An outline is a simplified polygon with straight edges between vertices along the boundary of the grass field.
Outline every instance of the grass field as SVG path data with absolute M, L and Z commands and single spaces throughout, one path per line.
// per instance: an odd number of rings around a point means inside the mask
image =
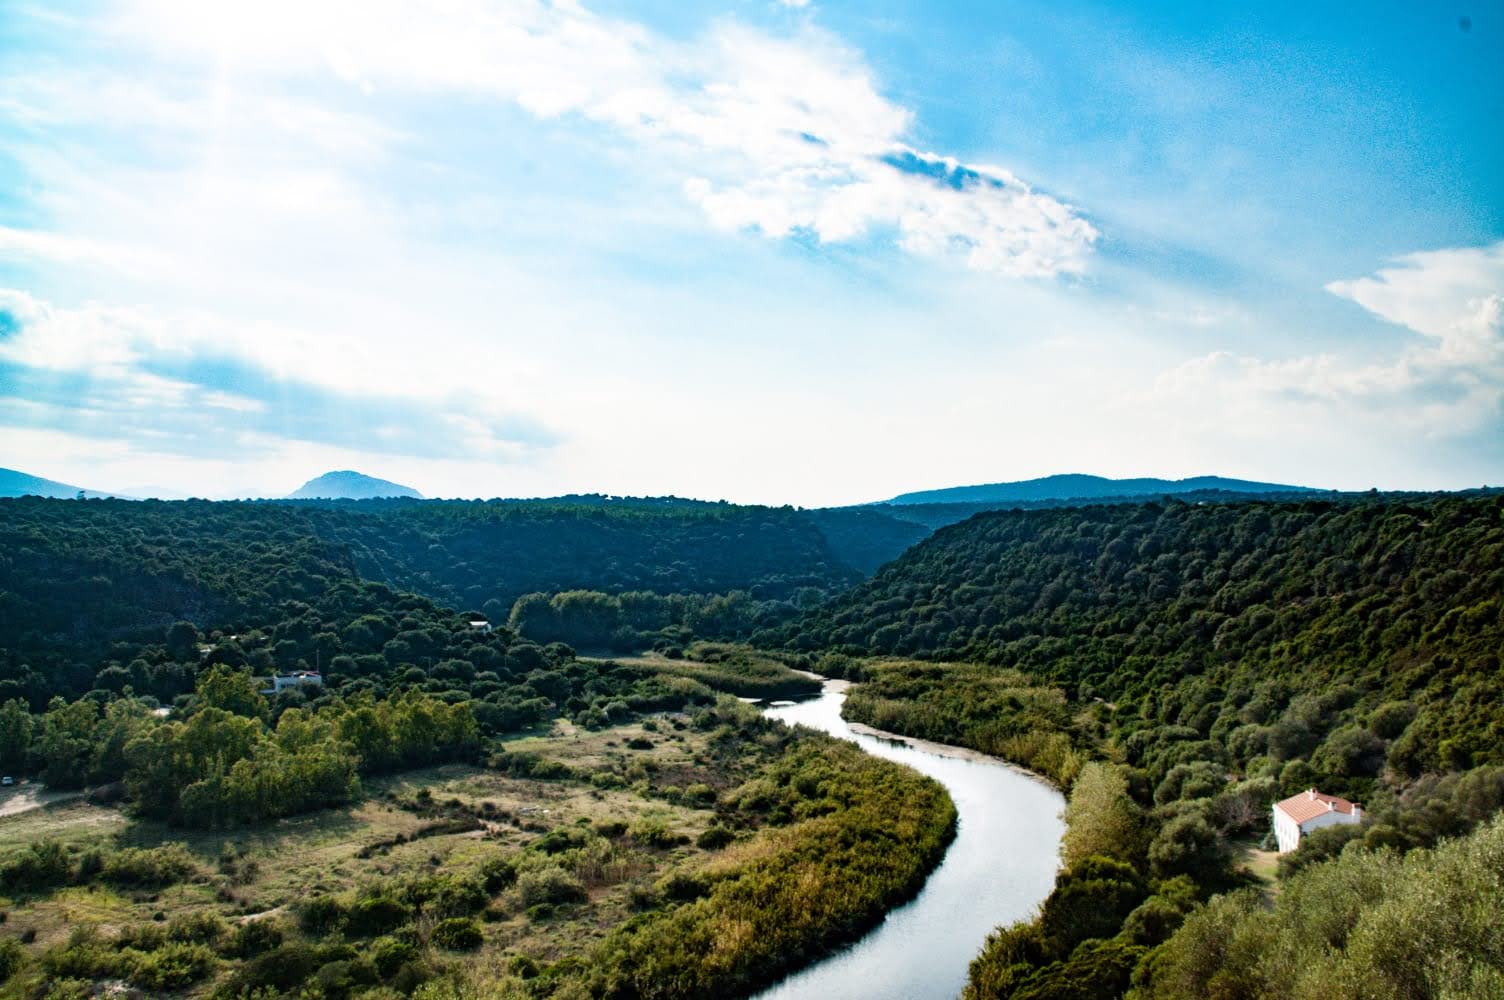
M 514 890 L 493 898 L 485 914 L 483 959 L 524 955 L 543 964 L 584 950 L 632 915 L 632 890 L 645 891 L 670 868 L 701 863 L 717 853 L 694 846 L 715 817 L 713 788 L 735 784 L 738 767 L 710 749 L 712 734 L 666 718 L 599 731 L 583 730 L 561 719 L 548 733 L 507 741 L 504 751 L 568 767 L 565 781 L 514 776 L 493 768 L 449 764 L 368 781 L 357 804 L 282 820 L 252 829 L 210 832 L 175 829 L 77 799 L 0 819 L 0 863 L 47 839 L 79 852 L 95 846 L 152 847 L 168 842 L 182 842 L 200 866 L 197 876 L 159 891 L 132 892 L 101 885 L 74 886 L 34 897 L 0 900 L 5 912 L 4 934 L 30 941 L 35 955 L 64 942 L 81 926 L 109 935 L 126 926 L 208 911 L 230 920 L 280 918 L 290 925 L 297 904 L 320 895 L 352 896 L 366 886 L 431 874 L 474 872 L 488 859 L 514 855 L 555 831 L 588 831 L 589 857 L 577 858 L 574 872 L 589 894 L 584 905 L 529 910 Z M 662 833 L 650 844 L 638 843 L 634 829 Z M 457 817 L 460 829 L 444 829 L 444 820 Z
M 764 700 L 788 699 L 816 695 L 822 686 L 820 681 L 790 668 L 772 655 L 736 645 L 699 642 L 691 645 L 684 658 L 669 658 L 653 651 L 629 657 L 614 657 L 611 661 L 646 667 L 664 675 L 687 678 L 704 684 L 708 687 L 740 697 Z

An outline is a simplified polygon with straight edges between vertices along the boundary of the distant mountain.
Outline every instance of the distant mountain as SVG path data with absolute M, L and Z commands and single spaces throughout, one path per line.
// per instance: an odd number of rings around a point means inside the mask
M 81 492 L 86 498 L 104 498 L 118 495 L 104 493 L 31 475 L 15 470 L 0 468 L 0 497 L 39 496 L 53 498 L 77 498 Z
M 948 488 L 902 494 L 884 503 L 895 505 L 946 503 L 999 503 L 1059 499 L 1094 499 L 1130 496 L 1153 496 L 1213 490 L 1244 494 L 1304 492 L 1310 488 L 1305 487 L 1241 480 L 1214 476 L 1201 476 L 1178 480 L 1151 478 L 1116 479 L 1080 474 L 1063 474 L 1023 481 Z
M 311 480 L 289 495 L 287 499 L 363 499 L 396 497 L 421 499 L 422 495 L 412 488 L 352 471 L 347 470 L 329 472 Z

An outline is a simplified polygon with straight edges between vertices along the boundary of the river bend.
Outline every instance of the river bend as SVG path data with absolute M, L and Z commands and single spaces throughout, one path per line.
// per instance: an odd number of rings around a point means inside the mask
M 964 988 L 968 965 L 994 927 L 1027 917 L 1052 889 L 1063 831 L 1061 795 L 1048 784 L 992 758 L 959 748 L 886 736 L 840 718 L 847 682 L 826 681 L 820 697 L 771 707 L 765 713 L 789 724 L 802 724 L 856 743 L 869 753 L 910 766 L 945 785 L 958 811 L 957 836 L 914 900 L 889 912 L 883 921 L 855 943 L 758 994 L 760 1000 L 951 1000 Z

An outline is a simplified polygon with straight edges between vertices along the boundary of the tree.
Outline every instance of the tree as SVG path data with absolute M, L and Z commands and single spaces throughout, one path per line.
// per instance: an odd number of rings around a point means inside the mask
M 42 769 L 43 780 L 49 785 L 61 788 L 79 788 L 86 784 L 90 774 L 90 763 L 94 748 L 95 730 L 98 719 L 98 704 L 85 698 L 70 704 L 55 696 L 43 717 L 40 734 L 36 741 L 36 750 Z
M 1185 874 L 1200 880 L 1215 876 L 1226 865 L 1227 849 L 1220 835 L 1200 810 L 1183 813 L 1168 820 L 1159 830 L 1149 847 L 1148 856 L 1156 875 L 1163 877 Z
M 1129 796 L 1127 781 L 1120 768 L 1106 763 L 1094 762 L 1085 765 L 1075 781 L 1065 813 L 1067 829 L 1062 842 L 1062 862 L 1068 870 L 1093 855 L 1129 861 L 1139 857 L 1143 849 L 1143 813 Z
M 255 718 L 263 718 L 267 714 L 268 704 L 249 671 L 237 670 L 224 665 L 216 665 L 200 676 L 196 688 L 199 703 L 201 707 L 218 709 L 235 714 Z
M 35 724 L 26 703 L 18 699 L 10 699 L 0 706 L 0 767 L 9 772 L 24 769 L 30 751 Z
M 189 621 L 179 620 L 167 629 L 165 644 L 169 653 L 178 662 L 195 662 L 198 658 L 198 645 L 200 638 L 197 628 Z
M 548 595 L 541 593 L 533 593 L 520 596 L 512 607 L 508 620 L 509 627 L 527 639 L 542 643 L 553 641 L 558 636 L 558 624 L 556 611 Z

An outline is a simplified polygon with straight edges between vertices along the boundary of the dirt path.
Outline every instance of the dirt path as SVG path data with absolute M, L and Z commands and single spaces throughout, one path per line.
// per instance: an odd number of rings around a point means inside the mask
M 59 792 L 47 791 L 42 785 L 22 785 L 9 788 L 0 789 L 0 818 L 16 815 L 59 802 L 80 798 L 83 793 L 75 791 Z

